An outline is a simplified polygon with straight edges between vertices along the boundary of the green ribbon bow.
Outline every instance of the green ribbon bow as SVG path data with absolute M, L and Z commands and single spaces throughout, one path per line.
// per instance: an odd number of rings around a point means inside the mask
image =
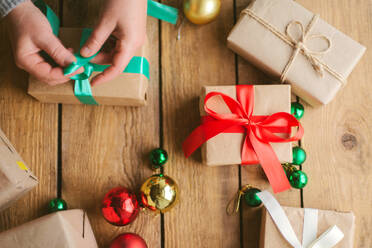
M 75 54 L 76 60 L 77 61 L 72 63 L 64 69 L 64 74 L 68 76 L 83 66 L 85 72 L 69 77 L 75 81 L 74 90 L 75 95 L 83 104 L 98 105 L 92 94 L 91 85 L 90 86 L 89 78 L 94 71 L 102 72 L 110 65 L 101 65 L 90 62 L 98 53 L 90 57 L 82 57 L 79 52 Z M 173 24 L 176 24 L 178 17 L 178 10 L 172 7 L 164 5 L 160 3 L 148 0 L 148 6 L 147 13 L 148 15 Z M 135 56 L 131 60 L 122 73 L 131 73 L 142 74 L 149 79 L 150 66 L 147 58 Z M 45 14 L 52 28 L 54 34 L 57 36 L 59 31 L 60 23 L 58 18 L 54 12 L 42 0 L 38 0 L 33 3 Z M 80 42 L 80 47 L 82 47 L 91 34 L 92 30 L 85 28 L 83 30 Z

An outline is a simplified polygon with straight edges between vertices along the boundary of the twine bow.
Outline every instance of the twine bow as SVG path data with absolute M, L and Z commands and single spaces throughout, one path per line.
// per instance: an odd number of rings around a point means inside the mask
M 324 73 L 324 69 L 322 63 L 314 56 L 321 55 L 326 53 L 330 50 L 331 46 L 331 40 L 324 35 L 316 34 L 318 35 L 309 35 L 309 33 L 312 28 L 317 21 L 320 16 L 315 14 L 305 31 L 303 24 L 298 21 L 292 21 L 287 25 L 286 30 L 286 34 L 288 38 L 292 45 L 295 49 L 281 75 L 281 82 L 284 82 L 287 74 L 293 62 L 300 52 L 306 57 L 313 67 L 316 72 L 323 77 Z M 307 42 L 313 39 L 324 39 L 327 43 L 327 47 L 320 51 L 314 51 L 308 48 Z M 298 27 L 301 34 L 300 40 L 296 40 L 291 32 L 293 26 Z
M 282 72 L 279 80 L 283 83 L 286 80 L 288 72 L 294 61 L 300 52 L 304 55 L 311 64 L 314 69 L 320 76 L 324 76 L 324 69 L 342 83 L 345 83 L 346 79 L 340 74 L 331 68 L 326 64 L 320 60 L 317 56 L 325 54 L 331 50 L 332 44 L 330 39 L 324 35 L 320 34 L 309 35 L 310 31 L 319 19 L 319 15 L 314 15 L 312 19 L 308 25 L 305 29 L 302 23 L 296 20 L 291 21 L 287 26 L 284 34 L 279 31 L 272 25 L 262 18 L 256 14 L 250 9 L 246 8 L 248 9 L 243 10 L 242 13 L 248 15 L 266 28 L 282 40 L 289 45 L 294 48 L 294 50 L 290 58 Z M 318 39 L 316 38 L 325 40 L 327 43 L 327 47 L 320 51 L 314 51 L 308 48 L 308 40 Z M 299 29 L 301 34 L 300 39 L 297 40 L 292 34 L 291 29 L 295 24 Z

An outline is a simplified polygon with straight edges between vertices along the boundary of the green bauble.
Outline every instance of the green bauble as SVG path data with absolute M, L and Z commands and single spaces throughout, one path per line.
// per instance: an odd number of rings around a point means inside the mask
M 249 188 L 249 189 L 245 191 L 244 195 L 243 195 L 245 203 L 249 206 L 252 207 L 256 207 L 260 205 L 261 205 L 262 201 L 261 200 L 256 194 L 262 191 L 256 188 Z
M 293 159 L 292 164 L 296 165 L 300 165 L 303 164 L 306 160 L 306 154 L 305 150 L 300 147 L 293 147 L 292 151 L 293 155 Z
M 50 201 L 48 205 L 48 212 L 51 213 L 64 210 L 67 210 L 67 204 L 63 199 L 59 198 L 55 198 Z
M 304 107 L 301 103 L 297 102 L 293 102 L 291 105 L 291 114 L 295 116 L 295 118 L 299 120 L 300 119 L 303 117 L 304 113 Z
M 308 178 L 306 174 L 302 171 L 298 170 L 299 171 L 294 171 L 289 177 L 289 181 L 292 187 L 294 188 L 301 189 L 305 187 L 308 181 Z
M 151 162 L 156 169 L 161 167 L 166 163 L 168 159 L 168 155 L 167 153 L 164 149 L 158 148 L 153 150 L 152 150 L 150 154 L 150 158 Z

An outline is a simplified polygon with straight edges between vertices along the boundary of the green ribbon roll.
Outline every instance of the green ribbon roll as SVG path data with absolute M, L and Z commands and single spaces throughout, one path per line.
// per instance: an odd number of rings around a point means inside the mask
M 74 88 L 74 93 L 79 101 L 85 104 L 98 105 L 92 94 L 91 86 L 89 80 L 89 78 L 94 71 L 102 72 L 110 65 L 100 65 L 90 62 L 98 53 L 88 58 L 80 56 L 80 53 L 75 53 L 76 61 L 72 63 L 64 69 L 64 74 L 69 75 L 84 66 L 84 72 L 70 77 L 71 79 L 75 81 Z M 176 24 L 178 17 L 178 10 L 172 7 L 150 0 L 148 0 L 148 6 L 147 13 L 148 15 L 173 24 Z M 145 75 L 149 80 L 150 68 L 147 58 L 134 56 L 122 73 L 133 73 Z M 52 28 L 54 34 L 58 36 L 60 24 L 58 17 L 42 0 L 38 0 L 33 3 L 45 14 Z M 92 31 L 91 29 L 83 29 L 82 36 L 80 42 L 80 48 L 84 45 L 86 41 L 89 37 Z

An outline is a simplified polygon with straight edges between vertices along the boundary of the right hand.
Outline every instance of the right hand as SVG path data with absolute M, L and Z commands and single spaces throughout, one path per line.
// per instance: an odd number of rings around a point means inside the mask
M 20 68 L 28 72 L 34 76 L 39 80 L 52 85 L 63 83 L 71 80 L 63 74 L 63 68 L 76 60 L 74 56 L 70 50 L 65 48 L 57 37 L 53 34 L 52 29 L 48 21 L 41 11 L 29 0 L 20 4 L 8 14 L 5 18 L 8 23 L 8 29 L 16 65 Z M 60 66 L 54 67 L 46 61 L 40 54 L 41 50 L 45 52 Z

